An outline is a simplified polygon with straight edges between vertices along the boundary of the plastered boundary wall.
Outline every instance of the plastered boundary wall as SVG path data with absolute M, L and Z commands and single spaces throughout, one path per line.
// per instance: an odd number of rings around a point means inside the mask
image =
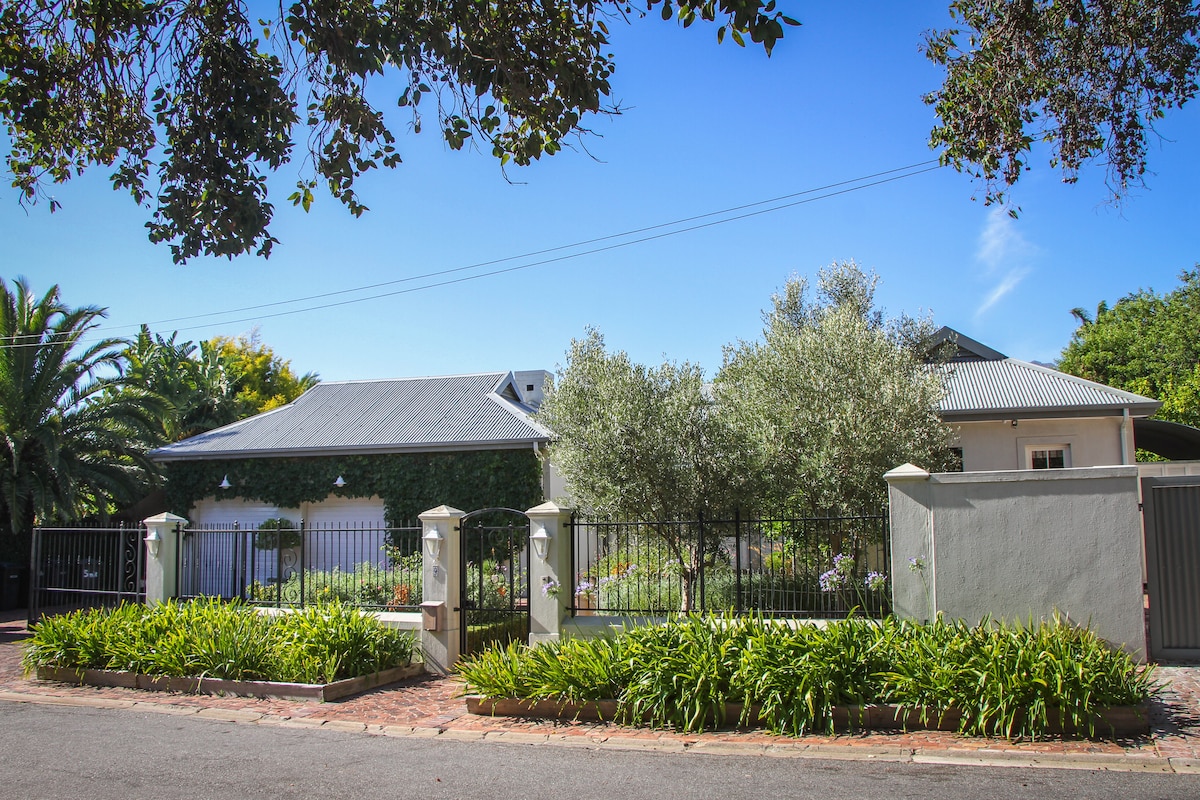
M 1089 624 L 1095 633 L 1144 661 L 1146 653 L 1142 583 L 1142 541 L 1137 466 L 931 474 L 909 464 L 888 473 L 892 544 L 893 607 L 898 615 L 926 621 L 938 613 L 975 624 L 986 616 L 1012 621 L 1047 620 L 1057 611 L 1079 624 Z M 924 569 L 910 568 L 910 557 L 919 559 Z

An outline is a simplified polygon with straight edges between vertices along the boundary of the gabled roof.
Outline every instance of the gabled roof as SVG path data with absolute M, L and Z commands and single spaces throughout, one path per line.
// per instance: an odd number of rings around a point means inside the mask
M 1007 358 L 1005 355 L 947 326 L 943 326 L 934 334 L 930 352 L 936 351 L 949 342 L 956 348 L 948 360 L 954 363 L 965 361 L 992 360 L 1001 360 Z
M 319 383 L 288 405 L 150 452 L 156 461 L 231 458 L 328 455 L 355 453 L 498 449 L 530 446 L 550 440 L 549 432 L 530 419 L 548 374 L 540 371 L 492 373 L 401 379 Z
M 950 421 L 1120 415 L 1127 409 L 1132 417 L 1144 417 L 1153 414 L 1162 404 L 1156 400 L 1063 373 L 1050 368 L 1008 357 L 948 328 L 942 328 L 936 335 L 939 344 L 949 341 L 957 342 L 957 351 L 943 367 L 948 373 L 947 392 L 940 405 L 943 418 Z

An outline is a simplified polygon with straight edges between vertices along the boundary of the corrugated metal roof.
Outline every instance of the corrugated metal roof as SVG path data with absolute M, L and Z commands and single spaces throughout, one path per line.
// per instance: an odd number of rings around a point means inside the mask
M 1005 412 L 1019 413 L 1088 412 L 1120 414 L 1125 407 L 1136 417 L 1153 413 L 1161 405 L 1158 401 L 1012 358 L 996 360 L 959 361 L 943 368 L 950 371 L 946 394 L 940 406 L 943 416 L 949 418 Z
M 319 383 L 291 404 L 151 452 L 156 460 L 283 455 L 360 450 L 380 452 L 434 449 L 482 449 L 492 446 L 513 446 L 548 441 L 549 433 L 530 419 L 531 407 L 500 395 L 512 382 L 512 373 L 486 373 L 478 374 L 406 379 Z M 523 396 L 519 386 L 515 396 Z

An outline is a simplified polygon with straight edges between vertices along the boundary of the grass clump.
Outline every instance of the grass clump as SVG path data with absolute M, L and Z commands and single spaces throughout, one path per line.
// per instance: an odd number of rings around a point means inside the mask
M 838 721 L 834 709 L 889 703 L 934 719 L 960 713 L 959 731 L 971 735 L 1041 738 L 1061 725 L 1096 736 L 1097 714 L 1106 707 L 1141 704 L 1155 691 L 1152 668 L 1136 665 L 1126 653 L 1113 649 L 1088 630 L 1059 619 L 1040 624 L 1017 625 L 987 621 L 975 626 L 939 620 L 925 626 L 891 618 L 878 621 L 851 618 L 822 625 L 802 624 L 795 627 L 767 619 L 680 615 L 664 625 L 632 628 L 609 638 L 565 640 L 532 648 L 516 644 L 489 649 L 460 663 L 459 672 L 467 691 L 487 696 L 572 701 L 616 698 L 620 720 L 690 732 L 718 727 L 726 723 L 761 724 L 778 734 L 832 733 Z M 728 704 L 742 704 L 739 720 L 725 719 Z
M 111 609 L 92 609 L 44 619 L 33 626 L 22 661 L 27 672 L 39 667 L 115 670 L 170 677 L 194 677 L 310 683 L 328 683 L 410 663 L 416 647 L 412 634 L 388 628 L 356 608 L 337 603 L 312 607 L 300 612 L 266 616 L 245 605 L 209 599 L 180 602 L 171 601 L 150 606 L 125 604 Z

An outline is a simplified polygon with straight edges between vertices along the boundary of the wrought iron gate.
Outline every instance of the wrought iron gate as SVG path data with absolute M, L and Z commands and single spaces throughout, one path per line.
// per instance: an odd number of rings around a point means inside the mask
M 456 611 L 460 611 L 461 652 L 464 656 L 496 643 L 503 645 L 515 640 L 527 642 L 530 630 L 529 603 L 530 580 L 529 565 L 529 520 L 524 513 L 513 509 L 494 508 L 471 512 L 460 519 L 461 549 L 461 593 Z
M 145 602 L 144 528 L 136 527 L 104 528 L 56 528 L 42 527 L 33 532 L 28 616 L 32 622 L 44 615 L 63 613 L 83 608 L 113 606 L 123 602 Z
M 1142 488 L 1150 628 L 1150 649 L 1153 659 L 1200 660 L 1200 476 L 1183 477 L 1142 479 Z

